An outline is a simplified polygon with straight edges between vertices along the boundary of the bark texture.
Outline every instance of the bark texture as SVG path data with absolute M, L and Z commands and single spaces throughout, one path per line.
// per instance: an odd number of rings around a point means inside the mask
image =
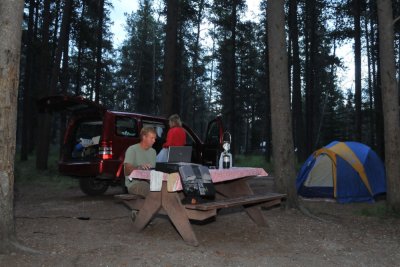
M 177 23 L 177 16 L 178 0 L 167 0 L 167 24 L 166 31 L 165 54 L 164 75 L 162 97 L 163 100 L 161 113 L 165 116 L 169 116 L 172 112 L 173 108 L 173 102 L 176 77 L 175 70 L 176 63 L 175 59 L 176 57 Z
M 399 100 L 399 95 L 396 78 L 396 73 L 394 47 L 393 24 L 392 1 L 388 0 L 377 0 L 378 16 L 379 38 L 379 48 L 381 76 L 381 85 L 383 109 L 384 127 L 385 151 L 385 161 L 387 180 L 387 199 L 389 207 L 400 213 L 400 166 L 399 162 L 400 154 L 400 135 Z
M 296 174 L 295 171 L 295 161 L 290 108 L 289 83 L 288 80 L 288 61 L 286 49 L 285 27 L 284 0 L 277 0 L 275 1 L 269 1 L 267 9 L 268 26 L 269 62 L 270 67 L 269 71 L 270 77 L 271 106 L 273 159 L 275 179 L 278 191 L 283 193 L 287 193 L 288 197 L 288 207 L 297 207 L 297 195 L 295 185 Z
M 15 232 L 13 208 L 14 167 L 14 161 L 16 141 L 17 98 L 18 94 L 19 76 L 20 49 L 21 37 L 22 13 L 24 2 L 23 0 L 2 0 L 0 3 L 0 96 L 0 241 L 0 254 L 10 250 L 15 242 Z

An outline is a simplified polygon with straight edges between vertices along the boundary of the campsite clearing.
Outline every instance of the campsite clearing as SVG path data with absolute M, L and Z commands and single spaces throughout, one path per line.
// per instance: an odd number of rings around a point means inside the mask
M 383 206 L 383 201 L 373 205 L 366 203 L 340 204 L 333 202 L 322 202 L 308 201 L 304 202 L 305 207 L 321 220 L 317 220 L 304 215 L 298 210 L 282 210 L 278 207 L 264 212 L 269 226 L 268 228 L 256 227 L 244 212 L 225 210 L 218 216 L 217 220 L 206 225 L 192 225 L 200 242 L 200 247 L 186 246 L 165 216 L 157 216 L 152 224 L 139 233 L 133 232 L 128 210 L 121 204 L 116 202 L 113 196 L 122 192 L 116 188 L 108 191 L 106 195 L 97 197 L 89 197 L 82 194 L 77 186 L 62 188 L 47 184 L 27 184 L 17 186 L 16 197 L 16 227 L 18 239 L 24 244 L 42 253 L 34 254 L 20 252 L 9 255 L 0 255 L 0 266 L 397 266 L 400 261 L 400 218 L 390 217 L 367 217 L 360 214 L 364 211 Z M 271 178 L 256 178 L 252 186 L 256 192 L 273 191 Z

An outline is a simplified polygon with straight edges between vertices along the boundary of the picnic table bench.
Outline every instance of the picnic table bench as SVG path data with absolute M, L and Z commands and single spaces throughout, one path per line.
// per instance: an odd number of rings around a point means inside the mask
M 267 226 L 266 221 L 261 211 L 260 207 L 271 207 L 280 204 L 286 194 L 272 193 L 254 194 L 247 182 L 248 180 L 256 175 L 267 175 L 263 169 L 249 168 L 238 168 L 235 170 L 226 171 L 220 170 L 210 170 L 211 175 L 217 193 L 216 199 L 202 203 L 190 204 L 182 204 L 181 200 L 184 196 L 180 185 L 175 186 L 176 191 L 171 192 L 167 190 L 167 181 L 164 181 L 160 192 L 150 192 L 146 198 L 129 194 L 116 195 L 115 197 L 125 203 L 130 209 L 139 211 L 134 222 L 134 227 L 135 231 L 140 231 L 144 228 L 154 215 L 158 213 L 167 215 L 174 225 L 186 243 L 190 245 L 197 246 L 198 242 L 189 220 L 197 220 L 202 221 L 217 215 L 217 209 L 242 206 L 251 219 L 259 226 Z M 142 171 L 130 174 L 139 177 L 148 177 Z
M 243 196 L 232 198 L 223 199 L 211 201 L 203 203 L 191 204 L 186 204 L 184 205 L 186 209 L 197 210 L 203 211 L 217 209 L 248 205 L 263 204 L 268 203 L 268 206 L 272 206 L 275 205 L 280 204 L 281 200 L 286 195 L 275 193 L 267 193 L 263 194 L 259 194 Z

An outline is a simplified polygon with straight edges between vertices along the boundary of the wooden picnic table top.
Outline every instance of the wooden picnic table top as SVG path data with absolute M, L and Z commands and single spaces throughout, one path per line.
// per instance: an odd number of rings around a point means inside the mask
M 227 169 L 209 169 L 211 178 L 214 183 L 218 183 L 238 179 L 245 177 L 260 176 L 268 176 L 268 174 L 263 168 L 245 167 L 234 167 Z M 163 180 L 174 183 L 174 184 L 168 187 L 172 189 L 167 191 L 178 191 L 182 190 L 182 186 L 181 181 L 179 178 L 179 174 L 175 173 L 171 174 L 163 173 Z M 150 180 L 151 172 L 157 172 L 154 170 L 134 170 L 129 176 L 130 178 L 135 179 L 141 179 Z

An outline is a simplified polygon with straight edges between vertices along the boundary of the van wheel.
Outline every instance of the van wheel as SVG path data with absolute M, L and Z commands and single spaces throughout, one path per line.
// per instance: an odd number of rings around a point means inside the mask
M 85 194 L 93 196 L 102 194 L 108 189 L 109 185 L 110 184 L 106 181 L 102 181 L 98 180 L 93 177 L 88 177 L 84 178 L 80 178 L 79 180 L 79 184 L 80 188 Z

